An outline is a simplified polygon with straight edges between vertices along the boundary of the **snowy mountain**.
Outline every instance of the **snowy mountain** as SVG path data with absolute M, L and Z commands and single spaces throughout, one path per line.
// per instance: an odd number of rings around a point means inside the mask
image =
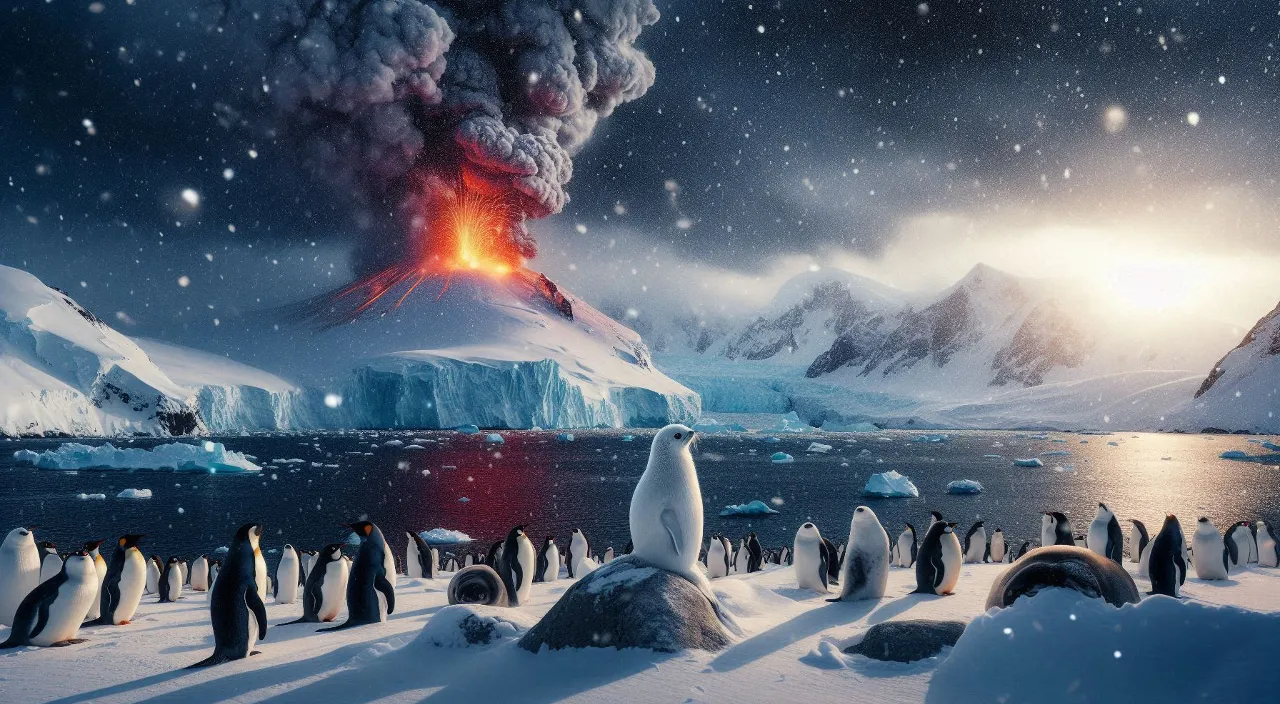
M 1232 431 L 1243 430 L 1258 433 L 1280 433 L 1280 304 L 1259 320 L 1238 345 L 1217 362 L 1194 394 L 1195 398 L 1186 414 L 1188 428 L 1199 430 L 1209 427 Z
M 35 277 L 20 270 L 0 265 L 0 435 L 92 435 L 125 434 L 176 435 L 204 431 L 192 393 L 165 374 L 137 344 L 104 323 L 65 293 L 44 285 Z

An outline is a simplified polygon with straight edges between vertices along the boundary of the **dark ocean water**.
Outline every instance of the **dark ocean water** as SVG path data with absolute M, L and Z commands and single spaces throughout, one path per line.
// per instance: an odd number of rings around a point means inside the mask
M 252 454 L 265 469 L 259 474 L 218 474 L 139 471 L 52 471 L 17 465 L 12 454 L 17 449 L 45 450 L 60 445 L 58 440 L 0 440 L 0 528 L 38 524 L 37 538 L 53 540 L 64 550 L 90 539 L 110 539 L 127 532 L 145 532 L 144 552 L 192 557 L 227 545 L 237 525 L 254 520 L 266 523 L 265 548 L 288 542 L 310 549 L 345 539 L 348 532 L 336 524 L 367 518 L 380 525 L 402 558 L 406 531 L 440 527 L 462 531 L 476 540 L 469 548 L 481 552 L 516 524 L 525 524 L 536 545 L 551 534 L 564 546 L 573 527 L 583 528 L 598 554 L 611 545 L 620 551 L 627 541 L 629 496 L 646 462 L 651 432 L 635 431 L 632 443 L 615 431 L 575 431 L 575 442 L 558 442 L 552 432 L 504 432 L 505 445 L 486 445 L 482 437 L 448 432 L 393 432 L 219 438 L 229 449 Z M 978 518 L 1003 528 L 1010 542 L 1038 539 L 1041 510 L 1067 511 L 1078 531 L 1085 531 L 1099 501 L 1106 501 L 1122 520 L 1139 517 L 1154 532 L 1166 512 L 1178 513 L 1185 527 L 1203 514 L 1220 526 L 1243 519 L 1280 520 L 1280 467 L 1218 459 L 1223 450 L 1264 451 L 1244 437 L 1147 434 L 1087 436 L 1062 433 L 952 432 L 946 442 L 924 442 L 919 432 L 784 435 L 774 444 L 757 435 L 703 435 L 695 453 L 706 510 L 706 529 L 737 537 L 754 530 L 767 548 L 789 544 L 799 524 L 812 520 L 832 541 L 843 542 L 854 507 L 869 504 L 895 537 L 906 520 L 921 528 L 933 508 L 966 527 Z M 893 469 L 912 478 L 922 496 L 914 499 L 870 499 L 859 495 L 869 475 Z M 765 517 L 721 518 L 720 508 L 756 499 L 772 504 L 781 513 Z M 981 495 L 947 495 L 948 481 L 974 478 L 986 488 Z M 143 501 L 115 498 L 126 487 L 151 489 L 154 497 Z M 1037 469 L 1013 468 L 1011 458 L 1040 456 L 1046 466 Z M 772 464 L 768 457 L 779 450 L 795 456 L 794 464 Z M 392 439 L 411 445 L 414 438 L 425 440 L 422 451 L 383 444 Z M 814 440 L 834 446 L 826 455 L 805 452 Z M 159 444 L 157 440 L 116 441 L 143 448 Z M 107 500 L 77 500 L 81 493 L 106 493 Z

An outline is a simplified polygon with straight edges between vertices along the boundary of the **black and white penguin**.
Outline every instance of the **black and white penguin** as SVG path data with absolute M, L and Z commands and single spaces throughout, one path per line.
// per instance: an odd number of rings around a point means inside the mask
M 16 612 L 23 599 L 40 584 L 41 555 L 34 539 L 33 527 L 19 527 L 11 530 L 0 545 L 0 625 L 11 626 Z
M 207 591 L 209 588 L 209 565 L 207 555 L 200 555 L 191 563 L 190 570 L 190 585 L 193 591 Z
M 1256 524 L 1256 543 L 1258 555 L 1258 563 L 1259 567 L 1273 568 L 1280 567 L 1280 541 L 1265 521 L 1259 520 Z
M 209 559 L 209 584 L 211 590 L 216 581 L 217 577 L 222 564 L 220 560 L 216 559 Z
M 418 553 L 419 569 L 422 578 L 435 580 L 437 578 L 438 566 L 438 551 L 430 546 L 420 535 L 414 534 L 415 542 L 414 540 L 415 548 Z
M 1229 564 L 1228 569 L 1239 569 L 1246 566 L 1251 552 L 1253 552 L 1253 534 L 1250 530 L 1249 522 L 1241 521 L 1228 528 L 1224 538 L 1224 544 L 1228 549 Z
M 539 552 L 535 574 L 535 582 L 550 582 L 557 581 L 560 567 L 559 551 L 552 536 L 547 536 L 542 547 Z
M 997 527 L 990 537 L 987 553 L 989 561 L 993 563 L 1003 563 L 1008 555 L 1009 551 L 1001 528 Z
M 331 543 L 318 552 L 303 590 L 303 617 L 284 625 L 300 623 L 332 622 L 339 615 L 344 603 L 349 571 L 346 561 L 342 559 L 343 543 Z
M 748 574 L 760 571 L 763 565 L 763 555 L 762 548 L 758 540 L 756 533 L 752 532 L 747 536 L 746 543 L 746 549 L 748 554 L 747 569 Z
M 102 582 L 107 571 L 107 563 L 100 553 L 100 547 L 104 540 L 87 541 L 84 546 L 85 551 L 94 563 L 97 576 L 97 582 L 94 593 L 95 595 L 88 610 L 86 617 L 86 621 L 96 621 L 101 613 L 101 602 L 100 595 Z
M 569 578 L 581 578 L 594 569 L 595 563 L 590 556 L 589 542 L 581 529 L 575 528 L 572 534 L 569 546 L 566 555 L 566 566 Z
M 1041 542 L 1042 546 L 1057 545 L 1065 545 L 1072 546 L 1076 545 L 1070 521 L 1062 512 L 1045 512 L 1042 517 L 1042 523 Z
M 719 534 L 713 534 L 708 544 L 706 559 L 708 578 L 713 579 L 722 578 L 728 576 L 730 569 L 730 557 Z
M 607 547 L 602 559 L 603 563 L 607 564 L 614 559 L 614 550 L 612 546 Z
M 1140 563 L 1142 560 L 1142 555 L 1149 543 L 1148 531 L 1142 521 L 1136 520 L 1131 520 L 1131 528 L 1128 541 L 1129 549 L 1129 562 L 1134 563 Z
M 379 528 L 368 520 L 350 524 L 351 528 L 361 540 L 360 547 L 350 570 L 346 592 L 347 620 L 341 625 L 319 630 L 330 631 L 381 622 L 395 610 L 395 589 L 390 580 L 394 579 L 395 569 L 390 550 Z
M 943 516 L 939 511 L 934 510 L 930 512 L 930 520 L 928 525 L 931 526 L 935 523 L 939 522 L 943 520 Z
M 954 531 L 956 524 L 937 521 L 931 525 L 920 547 L 916 564 L 916 579 L 917 585 L 914 593 L 945 595 L 951 593 L 957 585 L 963 561 L 961 545 Z
M 504 545 L 504 540 L 499 540 L 491 545 L 485 558 L 485 564 L 495 567 L 498 563 L 499 558 Z
M 467 553 L 464 557 L 462 561 L 462 566 L 464 567 L 471 566 L 476 563 L 477 558 L 471 553 Z
M 1257 538 L 1257 526 L 1244 520 L 1243 524 L 1247 526 L 1251 533 L 1250 548 L 1249 563 L 1258 563 Z
M 137 546 L 143 535 L 129 534 L 118 539 L 102 583 L 101 591 L 100 614 L 94 625 L 127 625 L 135 614 L 147 581 L 147 561 Z
M 1208 518 L 1203 516 L 1198 519 L 1196 528 L 1191 541 L 1192 561 L 1197 577 L 1204 580 L 1223 580 L 1227 579 L 1231 559 L 1229 553 L 1235 549 L 1234 542 L 1227 546 L 1218 530 Z
M 841 575 L 842 590 L 840 596 L 828 601 L 854 601 L 880 598 L 884 596 L 888 582 L 890 548 L 888 536 L 875 513 L 868 506 L 858 506 L 855 510 L 851 522 Z
M 300 590 L 299 585 L 300 561 L 298 551 L 290 544 L 285 544 L 281 549 L 281 557 L 277 565 L 273 589 L 274 602 L 278 604 L 293 604 L 298 598 Z
M 794 539 L 792 555 L 798 588 L 827 594 L 829 586 L 828 559 L 826 544 L 815 524 L 806 522 L 797 531 Z
M 159 594 L 159 603 L 175 602 L 181 598 L 183 583 L 180 565 L 181 560 L 177 557 L 170 557 L 166 564 L 158 584 Z
M 1097 554 L 1112 560 L 1119 564 L 1123 562 L 1124 537 L 1117 518 L 1105 503 L 1099 502 L 1096 515 L 1089 528 L 1087 535 L 1087 548 Z
M 44 646 L 60 646 L 83 642 L 77 635 L 97 594 L 98 575 L 93 560 L 86 551 L 82 550 L 69 556 L 62 564 L 59 573 L 44 581 L 23 598 L 15 614 L 12 628 L 7 640 L 0 645 L 0 650 L 29 645 Z
M 750 556 L 746 546 L 747 537 L 741 537 L 734 553 L 733 566 L 734 573 L 746 573 L 749 564 Z
M 531 542 L 525 534 L 523 525 L 511 528 L 505 540 L 495 568 L 505 587 L 510 606 L 515 607 L 528 602 L 536 566 L 536 556 Z
M 825 546 L 828 560 L 828 580 L 829 584 L 839 585 L 842 564 L 840 558 L 840 551 L 835 544 L 824 537 L 822 539 Z
M 261 553 L 260 540 L 263 530 L 262 524 L 245 524 L 238 529 L 227 553 L 221 574 L 211 590 L 209 598 L 210 616 L 215 645 L 213 654 L 188 668 L 206 667 L 249 657 L 257 641 L 266 639 L 268 626 L 265 606 L 259 592 L 258 557 Z
M 1160 531 L 1152 542 L 1147 557 L 1148 570 L 1151 584 L 1151 594 L 1160 594 L 1172 597 L 1179 597 L 1181 587 L 1185 580 L 1187 569 L 1185 558 L 1185 542 L 1180 523 L 1174 514 L 1168 514 L 1165 519 Z
M 184 585 L 189 584 L 189 565 L 185 560 L 178 558 L 177 566 L 179 571 L 180 579 L 180 584 Z
M 905 528 L 899 535 L 894 545 L 894 565 L 903 568 L 910 568 L 915 564 L 918 547 L 916 531 L 913 525 L 905 522 Z
M 982 563 L 986 555 L 987 545 L 987 537 L 983 521 L 979 520 L 972 525 L 965 537 L 963 543 L 963 562 L 968 563 Z
M 1013 558 L 1014 562 L 1015 561 L 1025 555 L 1029 550 L 1031 546 L 1031 541 L 1024 540 L 1021 544 L 1016 554 Z
M 60 573 L 62 569 L 63 559 L 58 553 L 55 543 L 51 541 L 42 541 L 37 545 L 41 559 L 41 566 L 39 574 L 39 581 L 43 582 Z
M 149 594 L 158 594 L 160 577 L 164 569 L 163 562 L 158 555 L 151 555 L 146 561 L 145 592 Z
M 782 565 L 790 566 L 793 562 L 792 554 L 788 547 L 784 546 L 780 549 L 779 558 L 779 564 Z

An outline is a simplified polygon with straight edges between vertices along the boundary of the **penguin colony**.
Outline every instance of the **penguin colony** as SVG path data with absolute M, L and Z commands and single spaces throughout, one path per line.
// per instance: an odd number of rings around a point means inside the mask
M 1064 512 L 1044 512 L 1039 541 L 1009 542 L 999 526 L 988 534 L 984 521 L 975 521 L 960 539 L 957 524 L 932 511 L 922 530 L 908 523 L 893 537 L 867 505 L 853 508 L 847 539 L 834 544 L 810 521 L 800 526 L 791 545 L 765 550 L 753 531 L 737 539 L 714 533 L 703 548 L 701 496 L 691 453 L 695 432 L 682 425 L 670 425 L 655 435 L 648 464 L 633 494 L 630 519 L 632 539 L 622 551 L 691 580 L 716 604 L 708 580 L 791 565 L 799 588 L 835 596 L 829 602 L 884 598 L 889 568 L 915 569 L 916 593 L 946 595 L 955 591 L 963 563 L 1015 563 L 1036 543 L 1084 547 L 1109 561 L 1139 563 L 1139 576 L 1150 577 L 1152 593 L 1178 597 L 1189 570 L 1203 580 L 1222 580 L 1249 563 L 1280 568 L 1280 539 L 1265 521 L 1233 523 L 1221 532 L 1207 517 L 1199 517 L 1188 542 L 1178 517 L 1168 514 L 1153 538 L 1143 522 L 1131 519 L 1127 538 L 1116 515 L 1102 502 L 1086 532 L 1078 535 Z M 34 527 L 13 528 L 0 545 L 0 623 L 12 629 L 0 649 L 24 646 L 64 646 L 82 642 L 80 628 L 121 626 L 131 622 L 146 596 L 158 603 L 180 601 L 194 592 L 207 592 L 214 653 L 190 667 L 202 667 L 250 657 L 269 631 L 264 603 L 269 591 L 276 603 L 302 603 L 303 617 L 278 626 L 333 623 L 346 610 L 346 621 L 319 630 L 330 631 L 382 622 L 395 612 L 396 558 L 382 530 L 370 521 L 344 525 L 360 540 L 353 559 L 344 554 L 342 541 L 314 551 L 283 544 L 274 574 L 268 574 L 261 543 L 263 524 L 242 524 L 223 557 L 143 556 L 141 534 L 121 535 L 112 545 L 96 539 L 65 555 L 50 541 L 35 541 Z M 454 574 L 448 589 L 449 602 L 515 607 L 529 602 L 532 583 L 581 578 L 616 556 L 613 546 L 595 554 L 584 532 L 575 528 L 562 552 L 551 535 L 538 546 L 519 524 L 482 554 L 443 552 L 408 530 L 403 572 L 409 578 L 433 580 L 442 572 Z

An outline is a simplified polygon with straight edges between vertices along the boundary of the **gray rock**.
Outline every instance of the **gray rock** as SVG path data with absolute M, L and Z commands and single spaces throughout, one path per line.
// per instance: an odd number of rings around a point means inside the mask
M 938 655 L 944 646 L 954 646 L 965 630 L 966 623 L 957 621 L 912 620 L 884 622 L 871 627 L 862 641 L 844 650 L 845 654 L 858 654 L 876 660 L 908 663 Z
M 552 649 L 596 647 L 643 648 L 663 652 L 690 650 L 718 651 L 730 644 L 730 636 L 720 622 L 712 605 L 699 589 L 685 578 L 649 565 L 632 555 L 625 555 L 595 570 L 569 588 L 554 606 L 519 642 L 520 647 L 537 653 L 544 645 Z
M 1087 549 L 1073 546 L 1049 546 L 1033 550 L 1017 560 L 991 585 L 985 609 L 1007 607 L 1023 596 L 1031 596 L 1046 588 L 1062 588 L 1071 589 L 1093 598 L 1100 598 L 1117 607 L 1127 603 L 1139 603 L 1140 596 L 1133 579 L 1122 566 Z

